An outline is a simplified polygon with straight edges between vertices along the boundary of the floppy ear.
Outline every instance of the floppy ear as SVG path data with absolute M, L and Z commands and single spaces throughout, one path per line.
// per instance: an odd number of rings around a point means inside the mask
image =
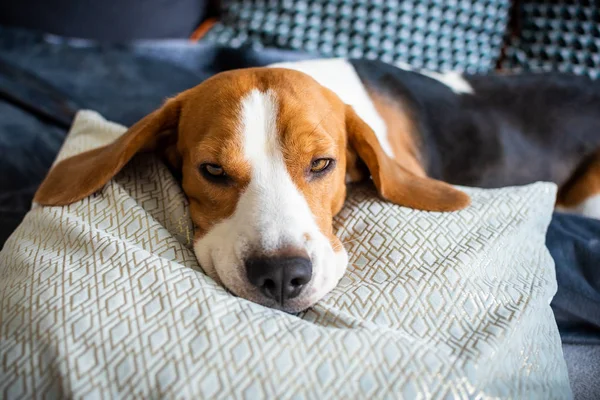
M 433 179 L 416 175 L 402 166 L 384 152 L 374 132 L 355 112 L 350 105 L 346 105 L 346 127 L 349 145 L 353 148 L 368 168 L 379 194 L 385 199 L 396 204 L 416 209 L 428 211 L 453 211 L 463 209 L 471 203 L 468 195 L 446 183 Z
M 52 206 L 69 204 L 89 196 L 103 187 L 110 179 L 116 175 L 137 152 L 152 149 L 165 138 L 164 131 L 176 129 L 179 119 L 179 112 L 180 106 L 177 98 L 167 101 L 162 107 L 143 118 L 135 124 L 122 136 L 111 144 L 73 156 L 60 162 L 52 168 L 34 196 L 34 201 L 42 205 Z

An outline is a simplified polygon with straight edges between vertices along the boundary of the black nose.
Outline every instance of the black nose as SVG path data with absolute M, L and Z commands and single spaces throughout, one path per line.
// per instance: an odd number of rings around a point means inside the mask
M 305 285 L 310 281 L 312 273 L 312 264 L 309 259 L 302 257 L 261 257 L 247 260 L 245 263 L 247 275 L 250 282 L 258 288 L 266 296 L 275 300 L 281 305 L 287 300 L 298 296 Z

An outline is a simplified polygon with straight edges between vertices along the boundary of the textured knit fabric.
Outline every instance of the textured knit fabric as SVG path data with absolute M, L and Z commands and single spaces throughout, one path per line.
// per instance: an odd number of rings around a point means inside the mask
M 350 267 L 338 286 L 314 307 L 296 317 L 234 297 L 202 272 L 191 249 L 192 227 L 184 194 L 167 168 L 150 155 L 140 155 L 99 193 L 65 207 L 35 207 L 7 242 L 0 256 L 0 397 L 7 399 L 30 398 L 42 394 L 48 398 L 128 398 L 132 397 L 239 398 L 419 398 L 567 398 L 571 394 L 558 331 L 549 303 L 556 290 L 554 264 L 543 242 L 554 204 L 555 185 L 541 183 L 522 187 L 491 190 L 467 189 L 474 201 L 468 209 L 451 213 L 429 213 L 399 207 L 380 200 L 371 186 L 354 186 L 333 225 L 350 253 Z M 126 129 L 90 112 L 79 113 L 59 159 L 111 141 Z
M 258 47 L 273 47 L 299 50 L 328 57 L 334 56 L 377 59 L 392 63 L 405 62 L 416 68 L 435 70 L 464 70 L 470 72 L 486 72 L 493 69 L 501 51 L 503 36 L 506 30 L 510 5 L 510 0 L 284 0 L 223 0 L 220 20 L 205 36 L 205 40 L 236 47 L 246 45 Z
M 503 64 L 504 68 L 516 70 L 537 71 L 558 71 L 579 74 L 586 74 L 594 78 L 600 78 L 600 2 L 591 0 L 525 0 L 518 3 L 520 8 L 516 14 L 517 18 L 517 29 L 507 50 L 507 56 Z

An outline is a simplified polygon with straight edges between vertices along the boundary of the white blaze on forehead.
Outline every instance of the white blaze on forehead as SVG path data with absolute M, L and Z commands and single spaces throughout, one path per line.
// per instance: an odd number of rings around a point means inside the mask
M 275 94 L 271 91 L 263 93 L 255 89 L 250 92 L 241 102 L 241 128 L 244 144 L 244 154 L 247 160 L 254 166 L 264 166 L 269 157 L 276 157 L 280 154 L 277 136 L 277 125 L 276 121 L 278 112 L 277 101 Z M 261 168 L 253 168 L 253 172 L 262 172 Z
M 352 65 L 348 60 L 341 58 L 307 60 L 303 61 L 278 63 L 269 66 L 296 70 L 304 73 L 310 76 L 323 86 L 334 92 L 343 102 L 351 106 L 360 118 L 372 128 L 384 152 L 390 156 L 393 156 L 393 152 L 387 136 L 387 128 L 385 122 L 378 113 L 374 104 L 366 89 L 356 71 Z
M 241 101 L 239 112 L 239 130 L 244 156 L 250 165 L 250 181 L 238 201 L 235 211 L 230 217 L 219 222 L 194 243 L 194 251 L 205 272 L 238 295 L 259 303 L 275 305 L 258 291 L 247 279 L 245 261 L 252 256 L 268 255 L 281 249 L 291 247 L 305 250 L 312 263 L 313 272 L 311 281 L 298 297 L 291 300 L 287 306 L 289 310 L 299 311 L 313 304 L 334 288 L 346 269 L 347 257 L 345 250 L 334 251 L 328 239 L 320 230 L 306 200 L 292 180 L 283 157 L 277 126 L 278 105 L 276 95 L 273 91 L 262 92 L 253 89 Z
M 273 91 L 261 92 L 253 89 L 241 102 L 241 132 L 243 136 L 244 155 L 251 165 L 251 180 L 238 205 L 238 211 L 251 216 L 249 223 L 255 225 L 258 240 L 263 250 L 273 250 L 286 246 L 304 247 L 303 238 L 306 233 L 314 234 L 318 227 L 306 201 L 290 177 L 282 152 L 278 132 L 277 122 L 278 108 L 276 95 Z

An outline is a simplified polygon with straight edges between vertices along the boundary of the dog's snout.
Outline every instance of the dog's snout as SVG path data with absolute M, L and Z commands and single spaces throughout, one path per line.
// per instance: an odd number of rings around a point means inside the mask
M 310 281 L 312 274 L 312 263 L 308 258 L 295 256 L 293 257 L 285 257 L 277 256 L 275 257 L 265 257 L 253 258 L 246 261 L 246 270 L 249 281 L 261 291 L 267 297 L 275 300 L 282 305 L 288 300 L 297 297 L 300 293 L 305 285 Z

